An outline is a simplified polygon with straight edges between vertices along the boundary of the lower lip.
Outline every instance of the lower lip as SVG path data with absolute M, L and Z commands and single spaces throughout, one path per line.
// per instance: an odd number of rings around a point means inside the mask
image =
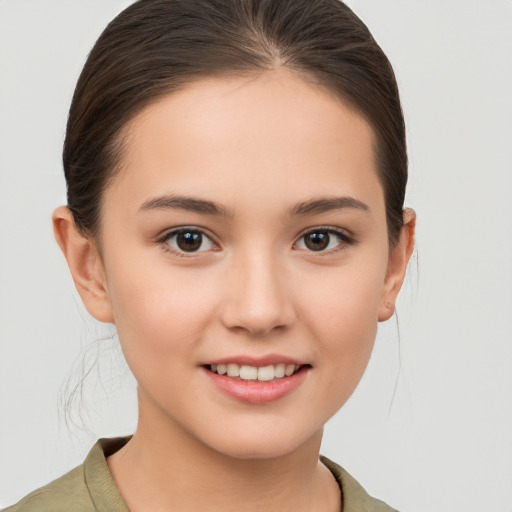
M 310 366 L 305 366 L 291 376 L 278 379 L 271 381 L 248 381 L 232 378 L 215 373 L 203 367 L 203 370 L 211 381 L 223 392 L 240 401 L 255 404 L 261 404 L 273 402 L 289 394 L 299 387 L 304 381 L 310 369 Z

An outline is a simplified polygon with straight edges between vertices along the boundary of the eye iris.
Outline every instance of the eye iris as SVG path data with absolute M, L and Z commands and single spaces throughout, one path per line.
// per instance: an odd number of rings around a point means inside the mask
M 202 244 L 202 237 L 201 233 L 196 232 L 186 231 L 187 232 L 182 232 L 177 235 L 177 244 L 181 250 L 188 252 L 192 252 L 200 248 Z
M 319 251 L 325 249 L 329 245 L 330 237 L 327 232 L 313 232 L 315 233 L 310 233 L 305 236 L 305 245 L 311 250 L 315 251 Z

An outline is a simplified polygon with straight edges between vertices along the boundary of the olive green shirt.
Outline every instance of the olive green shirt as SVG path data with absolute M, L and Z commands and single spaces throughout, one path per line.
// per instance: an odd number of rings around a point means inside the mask
M 114 481 L 105 458 L 114 453 L 127 443 L 130 437 L 123 438 L 100 439 L 92 448 L 83 464 L 69 472 L 60 478 L 41 488 L 32 492 L 15 505 L 4 510 L 4 512 L 130 512 L 123 499 Z M 369 496 L 355 479 L 339 466 L 328 459 L 322 456 L 321 460 L 332 473 L 340 486 L 343 498 L 343 512 L 397 512 L 381 501 Z

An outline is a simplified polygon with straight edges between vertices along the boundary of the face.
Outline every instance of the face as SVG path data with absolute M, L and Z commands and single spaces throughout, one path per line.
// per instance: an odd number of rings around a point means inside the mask
M 237 457 L 271 457 L 291 452 L 322 431 L 323 424 L 343 405 L 358 384 L 370 357 L 378 323 L 393 297 L 390 258 L 383 191 L 375 168 L 372 130 L 361 117 L 320 87 L 282 70 L 244 78 L 223 78 L 198 81 L 146 108 L 128 127 L 121 170 L 103 194 L 101 216 L 101 271 L 106 297 L 125 357 L 139 384 L 140 425 L 164 425 L 222 453 Z

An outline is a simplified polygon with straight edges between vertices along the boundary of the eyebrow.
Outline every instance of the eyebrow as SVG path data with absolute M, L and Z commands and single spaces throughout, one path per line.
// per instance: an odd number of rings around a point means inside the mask
M 166 195 L 147 200 L 142 205 L 139 209 L 139 212 L 144 212 L 154 210 L 180 210 L 227 218 L 233 218 L 233 212 L 218 204 L 212 201 L 189 197 L 188 196 Z
M 365 211 L 370 211 L 369 206 L 357 199 L 347 196 L 342 197 L 331 197 L 315 199 L 295 205 L 290 212 L 291 215 L 313 215 L 332 211 L 348 209 L 353 209 Z
M 178 210 L 194 212 L 199 214 L 215 216 L 231 219 L 234 218 L 234 213 L 230 210 L 219 204 L 212 201 L 185 196 L 171 195 L 166 195 L 146 200 L 139 209 L 139 213 L 154 210 Z M 343 197 L 332 197 L 320 198 L 298 203 L 287 212 L 287 216 L 297 216 L 314 215 L 339 210 L 352 209 L 364 211 L 369 211 L 369 206 L 354 197 L 345 196 Z

